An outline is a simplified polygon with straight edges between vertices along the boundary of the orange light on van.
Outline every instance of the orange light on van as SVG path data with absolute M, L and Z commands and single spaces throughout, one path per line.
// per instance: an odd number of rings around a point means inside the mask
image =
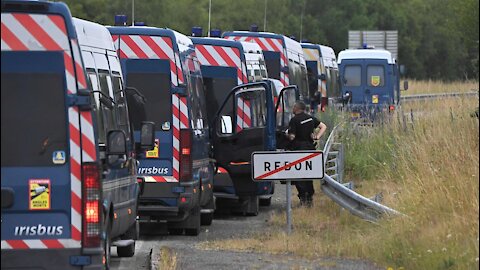
M 190 148 L 182 148 L 182 155 L 190 155 Z
M 185 203 L 186 202 L 186 198 L 184 197 L 182 197 L 181 200 L 182 203 Z

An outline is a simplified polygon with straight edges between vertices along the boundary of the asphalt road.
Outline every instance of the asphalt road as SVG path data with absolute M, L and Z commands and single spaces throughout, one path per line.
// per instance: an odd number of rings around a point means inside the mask
M 245 236 L 253 232 L 257 232 L 269 229 L 266 225 L 272 211 L 284 211 L 286 207 L 286 185 L 277 184 L 271 207 L 261 207 L 259 215 L 254 217 L 247 217 L 229 214 L 216 215 L 212 225 L 203 227 L 199 236 L 169 236 L 165 224 L 145 224 L 141 226 L 141 238 L 136 244 L 136 255 L 131 258 L 120 258 L 116 256 L 116 250 L 112 247 L 112 269 L 119 269 L 124 270 L 139 269 L 146 270 L 150 269 L 150 256 L 157 258 L 161 247 L 166 247 L 177 254 L 177 265 L 178 269 L 212 270 L 217 269 L 336 269 L 354 270 L 381 269 L 368 262 L 358 260 L 323 258 L 311 261 L 288 255 L 274 255 L 262 253 L 253 253 L 216 250 L 203 250 L 196 248 L 196 244 L 205 241 Z

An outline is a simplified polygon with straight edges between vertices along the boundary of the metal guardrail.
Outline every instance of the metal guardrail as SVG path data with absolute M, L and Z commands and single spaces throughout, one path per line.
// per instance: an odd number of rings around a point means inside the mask
M 446 93 L 426 94 L 419 94 L 402 96 L 401 95 L 400 100 L 405 102 L 412 101 L 429 100 L 441 98 L 456 97 L 474 96 L 479 95 L 479 91 L 477 89 L 476 91 L 466 92 L 460 92 Z
M 342 183 L 343 179 L 343 144 L 334 142 L 337 136 L 338 126 L 335 126 L 328 138 L 325 144 L 323 151 L 325 157 L 324 162 L 325 168 L 327 172 L 332 172 L 329 174 L 326 173 L 321 186 L 322 191 L 335 202 L 347 210 L 354 215 L 371 222 L 375 222 L 383 215 L 400 215 L 401 213 L 379 203 L 374 200 L 367 198 L 357 193 L 350 188 L 351 184 L 346 185 Z M 327 167 L 328 164 L 334 164 L 330 167 Z

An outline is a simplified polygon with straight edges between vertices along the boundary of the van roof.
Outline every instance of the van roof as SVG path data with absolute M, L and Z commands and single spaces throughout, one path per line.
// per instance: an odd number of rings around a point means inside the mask
M 243 49 L 243 48 L 240 42 L 232 40 L 223 39 L 223 38 L 202 37 L 190 37 L 190 38 L 193 42 L 193 44 L 212 45 L 214 46 L 231 47 L 237 48 L 241 50 L 242 53 Z
M 73 18 L 73 20 L 76 30 L 79 42 L 83 46 L 87 46 L 115 51 L 114 45 L 110 33 L 106 27 L 102 25 L 92 22 L 77 18 Z
M 324 62 L 326 67 L 334 67 L 334 68 L 338 67 L 337 62 L 337 61 L 334 50 L 331 47 L 323 45 L 319 45 L 321 50 L 322 58 L 323 56 Z
M 395 60 L 390 52 L 386 50 L 374 49 L 348 49 L 340 52 L 338 56 L 338 64 L 340 64 L 342 60 L 349 59 L 382 59 L 387 60 L 388 64 L 395 64 Z

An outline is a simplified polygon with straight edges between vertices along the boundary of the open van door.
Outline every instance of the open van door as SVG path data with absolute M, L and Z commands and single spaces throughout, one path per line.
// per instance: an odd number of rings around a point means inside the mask
M 218 166 L 225 168 L 231 176 L 237 195 L 242 196 L 251 196 L 256 194 L 257 188 L 251 177 L 251 154 L 255 151 L 275 150 L 275 119 L 272 94 L 271 89 L 267 83 L 262 82 L 239 85 L 232 89 L 217 112 L 213 123 L 212 132 L 212 136 L 214 151 L 214 155 Z
M 293 116 L 293 108 L 296 101 L 299 100 L 299 91 L 297 85 L 291 85 L 283 88 L 280 92 L 277 101 L 275 109 L 276 115 L 276 143 L 277 141 L 276 149 L 287 149 L 289 141 L 285 136 L 285 132 L 289 125 L 290 120 Z

